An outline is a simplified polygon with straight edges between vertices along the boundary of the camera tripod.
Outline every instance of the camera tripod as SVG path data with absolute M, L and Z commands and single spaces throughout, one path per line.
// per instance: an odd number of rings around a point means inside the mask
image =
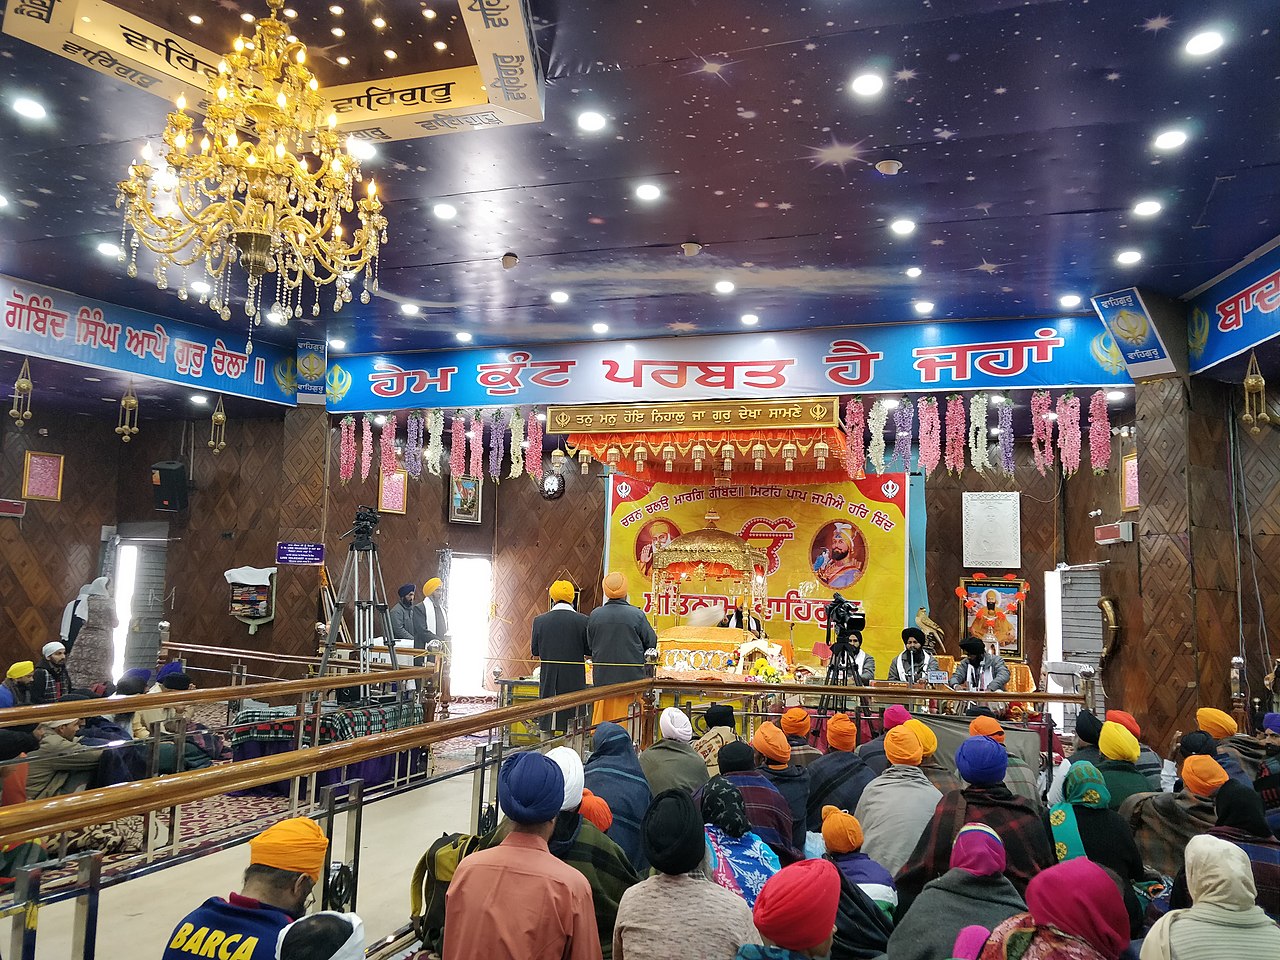
M 831 648 L 832 653 L 828 665 L 824 682 L 829 686 L 850 686 L 850 680 L 856 676 L 856 658 L 851 641 L 852 634 L 847 634 L 842 631 L 837 636 L 836 642 Z M 819 700 L 819 712 L 824 713 L 847 712 L 849 697 L 825 693 Z M 860 711 L 862 703 L 861 698 L 854 698 Z

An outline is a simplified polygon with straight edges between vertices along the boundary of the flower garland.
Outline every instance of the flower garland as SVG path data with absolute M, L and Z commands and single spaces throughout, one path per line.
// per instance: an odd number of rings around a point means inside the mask
M 372 417 L 367 413 L 363 415 L 361 462 L 361 481 L 367 480 L 370 474 L 372 462 Z
M 866 461 L 865 433 L 866 419 L 864 404 L 861 398 L 855 397 L 848 401 L 845 414 L 846 436 L 845 464 L 847 475 L 855 479 L 863 475 Z
M 1058 435 L 1058 448 L 1064 474 L 1068 478 L 1080 468 L 1081 452 L 1080 401 L 1071 390 L 1058 397 L 1056 404 Z
M 511 442 L 511 464 L 508 479 L 515 479 L 522 475 L 525 469 L 524 451 L 525 422 L 518 407 L 512 411 L 510 422 Z
M 1053 419 L 1048 416 L 1050 409 L 1050 395 L 1048 391 L 1035 391 L 1032 396 L 1031 403 L 1033 426 L 1032 445 L 1036 468 L 1041 475 L 1045 475 L 1048 468 L 1052 466 L 1054 461 L 1053 444 Z
M 966 425 L 964 399 L 959 395 L 953 395 L 948 398 L 945 414 L 945 464 L 948 471 L 956 476 L 964 471 L 965 455 Z
M 888 410 L 883 399 L 876 399 L 873 404 L 868 417 L 868 425 L 871 436 L 867 454 L 877 473 L 883 473 L 885 469 L 885 441 L 884 430 L 888 417 Z
M 1001 468 L 1005 475 L 1012 476 L 1015 470 L 1014 447 L 1014 439 L 1012 423 L 1013 406 L 1006 398 L 1006 402 L 1001 405 L 998 413 L 999 429 L 999 444 Z
M 484 475 L 483 470 L 484 435 L 484 415 L 482 411 L 477 410 L 472 413 L 470 425 L 467 435 L 470 445 L 469 467 L 468 475 L 482 481 Z
M 380 469 L 382 477 L 390 477 L 397 471 L 397 460 L 395 448 L 395 437 L 397 426 L 397 414 L 390 413 L 385 415 L 380 440 Z
M 544 473 L 542 452 L 543 438 L 543 425 L 538 415 L 537 408 L 533 407 L 527 422 L 527 427 L 529 446 L 526 467 L 527 472 L 537 481 L 541 483 Z
M 912 429 L 914 420 L 914 406 L 909 399 L 903 398 L 894 413 L 893 417 L 895 429 L 895 442 L 893 458 L 899 462 L 905 472 L 909 472 L 911 468 Z
M 1091 465 L 1095 475 L 1107 474 L 1110 466 L 1112 450 L 1111 430 L 1105 392 L 1099 389 L 1091 396 L 1090 405 L 1089 443 Z
M 425 465 L 433 476 L 441 476 L 441 461 L 443 454 L 444 414 L 443 409 L 435 409 L 428 412 L 426 425 L 429 437 L 425 452 Z
M 453 416 L 451 430 L 450 473 L 452 477 L 463 477 L 466 466 L 465 445 L 466 441 L 465 432 L 465 417 L 462 410 L 456 410 Z
M 971 464 L 976 471 L 984 472 L 990 467 L 990 457 L 988 433 L 988 397 L 986 393 L 977 393 L 970 398 L 968 439 Z
M 926 477 L 930 476 L 941 460 L 941 436 L 942 432 L 936 398 L 930 397 L 922 399 L 919 403 L 919 451 L 918 458 L 919 466 Z
M 354 474 L 356 437 L 355 416 L 349 415 L 341 419 L 340 426 L 340 481 L 344 485 L 350 481 Z
M 410 477 L 417 479 L 421 477 L 423 465 L 423 436 L 425 417 L 422 411 L 411 411 L 406 418 L 406 441 L 404 453 L 404 462 L 406 471 Z
M 497 483 L 501 477 L 501 468 L 504 450 L 503 446 L 506 432 L 505 413 L 502 409 L 496 409 L 488 419 L 490 448 L 489 455 L 489 477 Z

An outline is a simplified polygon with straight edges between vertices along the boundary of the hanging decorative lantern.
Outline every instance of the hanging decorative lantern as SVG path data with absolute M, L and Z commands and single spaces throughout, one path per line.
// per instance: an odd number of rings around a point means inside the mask
M 783 446 L 781 451 L 784 461 L 784 467 L 786 471 L 790 472 L 794 470 L 794 465 L 798 452 L 797 445 L 792 441 L 787 441 Z
M 15 422 L 15 428 L 22 428 L 26 422 L 32 418 L 32 413 L 30 407 L 33 388 L 29 367 L 29 360 L 24 358 L 24 361 L 14 385 L 13 404 L 9 414 Z
M 581 449 L 578 454 L 578 458 L 580 466 L 580 472 L 584 475 L 588 474 L 591 460 L 591 457 L 589 453 L 586 449 Z
M 1244 423 L 1250 427 L 1250 432 L 1255 435 L 1261 433 L 1261 426 L 1270 423 L 1270 417 L 1267 411 L 1267 404 L 1265 390 L 1266 385 L 1254 352 L 1250 358 L 1243 384 L 1244 390 L 1244 412 L 1241 418 Z
M 130 441 L 132 436 L 138 434 L 139 403 L 131 381 L 120 402 L 118 425 L 114 430 L 126 444 Z
M 673 471 L 673 467 L 676 454 L 676 450 L 673 444 L 668 443 L 662 449 L 662 455 L 665 465 L 665 472 L 670 473 Z
M 637 443 L 633 455 L 633 459 L 637 472 L 643 472 L 648 455 L 647 448 L 641 443 Z
M 693 469 L 700 472 L 703 468 L 703 464 L 707 454 L 706 448 L 701 442 L 693 444 L 691 451 L 691 456 L 693 463 Z
M 723 463 L 723 469 L 726 474 L 732 471 L 733 463 L 735 452 L 732 443 L 726 441 L 722 446 L 720 453 Z
M 763 443 L 758 441 L 753 445 L 751 453 L 754 463 L 754 469 L 760 472 L 763 468 L 764 457 L 766 456 L 766 449 Z
M 550 463 L 553 474 L 560 477 L 563 473 L 566 455 L 563 450 L 557 448 L 551 452 Z
M 211 433 L 207 444 L 215 456 L 225 448 L 225 427 L 227 420 L 221 395 L 211 417 Z
M 830 453 L 830 447 L 824 440 L 818 440 L 814 445 L 814 453 L 817 470 L 825 470 L 827 465 L 827 459 Z
M 619 448 L 615 446 L 610 446 L 606 452 L 606 463 L 611 470 L 617 467 L 621 458 L 621 452 Z

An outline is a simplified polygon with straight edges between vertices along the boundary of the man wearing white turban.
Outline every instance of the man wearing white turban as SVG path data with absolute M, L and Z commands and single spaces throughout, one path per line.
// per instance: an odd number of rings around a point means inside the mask
M 679 708 L 668 707 L 660 714 L 658 726 L 663 738 L 639 755 L 639 760 L 653 797 L 667 789 L 682 788 L 692 794 L 708 781 L 709 776 L 705 762 L 692 746 L 692 727 L 688 716 Z

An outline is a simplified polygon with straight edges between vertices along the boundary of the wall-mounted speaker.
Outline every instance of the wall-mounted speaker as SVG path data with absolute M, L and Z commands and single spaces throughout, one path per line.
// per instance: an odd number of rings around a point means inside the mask
M 182 461 L 162 461 L 151 466 L 151 480 L 155 510 L 178 512 L 186 509 L 188 505 L 188 491 L 186 467 Z

